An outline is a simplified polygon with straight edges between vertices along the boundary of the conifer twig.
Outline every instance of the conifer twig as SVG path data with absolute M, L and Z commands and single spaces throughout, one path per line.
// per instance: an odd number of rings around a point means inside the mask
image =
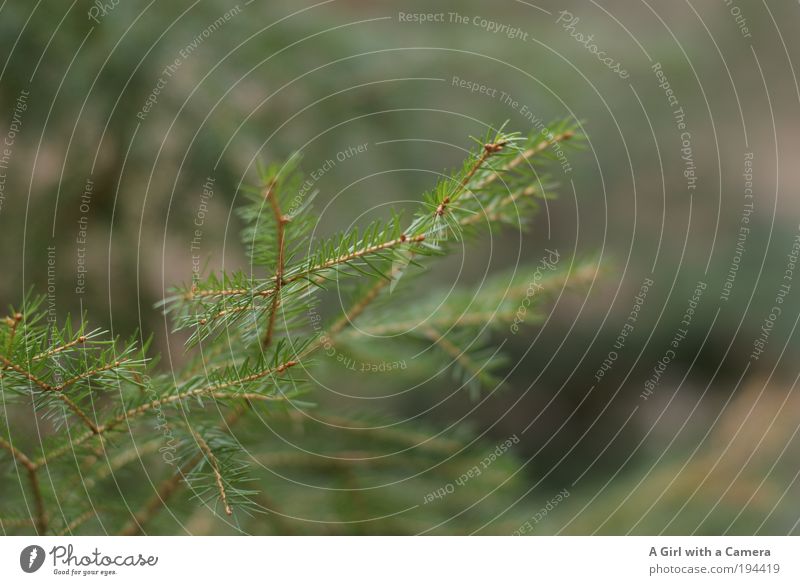
M 475 378 L 481 380 L 486 378 L 486 374 L 482 367 L 475 363 L 467 356 L 466 352 L 445 338 L 442 334 L 432 327 L 428 326 L 423 328 L 423 332 L 428 339 L 439 346 L 450 357 L 457 362 Z
M 37 465 L 25 454 L 0 436 L 0 446 L 11 453 L 14 459 L 25 468 L 28 474 L 30 486 L 34 501 L 35 513 L 35 517 L 34 524 L 38 534 L 43 535 L 46 533 L 48 520 L 45 508 L 44 501 L 37 473 L 38 469 Z
M 388 284 L 393 288 L 410 264 L 418 266 L 421 257 L 443 254 L 485 220 L 489 225 L 522 225 L 522 214 L 538 207 L 531 199 L 545 189 L 531 184 L 538 176 L 528 160 L 559 142 L 573 137 L 568 122 L 544 136 L 534 133 L 526 137 L 494 128 L 472 149 L 466 161 L 428 190 L 409 224 L 405 225 L 398 214 L 328 236 L 302 255 L 307 242 L 313 241 L 314 217 L 306 213 L 313 198 L 302 175 L 277 163 L 260 171 L 260 187 L 244 189 L 251 202 L 241 210 L 246 250 L 254 265 L 267 269 L 267 276 L 249 276 L 242 272 L 216 274 L 178 289 L 160 305 L 173 316 L 176 331 L 193 328 L 187 346 L 209 341 L 211 353 L 203 351 L 174 378 L 145 366 L 149 360 L 132 355 L 140 344 L 131 340 L 119 354 L 116 340 L 94 341 L 100 330 L 88 331 L 84 318 L 76 329 L 70 322 L 53 332 L 42 308 L 44 296 L 24 301 L 25 313 L 0 319 L 0 373 L 3 389 L 47 406 L 45 416 L 58 418 L 58 399 L 69 409 L 67 428 L 57 425 L 35 461 L 0 437 L 0 451 L 9 451 L 16 464 L 15 474 L 28 475 L 31 524 L 39 534 L 58 531 L 69 534 L 95 515 L 72 492 L 74 475 L 54 486 L 65 503 L 62 522 L 49 522 L 39 470 L 46 465 L 48 473 L 65 474 L 67 464 L 92 473 L 86 487 L 103 488 L 109 473 L 138 459 L 146 466 L 169 438 L 167 449 L 175 449 L 168 417 L 178 412 L 186 415 L 179 440 L 190 446 L 165 463 L 173 464 L 154 490 L 141 496 L 141 506 L 119 522 L 123 534 L 142 534 L 184 486 L 205 504 L 217 502 L 230 517 L 240 501 L 248 502 L 251 491 L 239 488 L 244 466 L 228 456 L 243 447 L 231 439 L 234 424 L 245 425 L 244 414 L 256 402 L 292 402 L 302 377 L 282 374 L 296 365 L 309 366 L 309 356 L 345 336 L 416 329 L 412 337 L 426 336 L 463 370 L 480 377 L 484 351 L 466 354 L 449 330 L 455 326 L 483 328 L 491 322 L 511 320 L 519 298 L 532 298 L 531 285 L 514 276 L 510 283 L 500 280 L 472 304 L 472 291 L 457 291 L 454 304 L 430 315 L 435 296 L 405 308 L 379 302 Z M 306 297 L 315 290 L 359 274 L 367 276 L 364 288 L 329 322 L 316 313 L 311 320 L 313 334 L 301 323 Z M 449 444 L 428 443 L 431 437 L 387 428 L 364 428 L 343 419 L 329 418 L 326 423 L 365 432 L 374 439 L 413 443 L 414 447 L 448 450 Z M 109 440 L 113 431 L 125 430 L 124 437 L 134 440 L 138 431 L 164 428 L 164 437 L 154 438 L 151 431 L 145 443 L 130 449 Z M 376 451 L 332 446 L 328 453 L 356 461 L 379 458 Z M 340 469 L 346 482 L 356 481 L 349 462 L 332 462 L 332 468 Z M 535 292 L 554 289 L 560 270 L 540 284 L 537 276 Z M 220 426 L 208 404 L 224 410 L 225 418 Z M 233 332 L 234 345 L 222 346 L 221 332 Z M 117 401 L 96 391 L 118 386 Z M 68 454 L 74 459 L 61 465 L 50 464 Z M 69 432 L 78 422 L 88 430 Z M 283 337 L 297 330 L 298 341 Z M 529 323 L 542 314 L 529 312 Z M 207 434 L 215 423 L 222 430 Z M 188 413 L 194 401 L 200 406 Z
M 277 312 L 280 305 L 281 288 L 283 284 L 285 256 L 285 226 L 291 219 L 282 213 L 276 193 L 275 194 L 276 181 L 272 181 L 267 190 L 266 197 L 270 203 L 276 224 L 277 236 L 276 240 L 277 254 L 274 291 L 267 329 L 264 339 L 262 341 L 262 348 L 268 347 L 272 339 Z
M 394 248 L 407 243 L 419 243 L 425 239 L 424 234 L 412 237 L 402 237 L 349 253 L 319 264 L 306 267 L 285 277 L 282 282 L 284 286 L 301 279 L 305 279 L 315 273 L 388 249 Z M 554 135 L 540 142 L 536 145 L 522 152 L 513 159 L 478 182 L 470 190 L 474 193 L 484 189 L 497 180 L 503 172 L 512 170 L 557 143 L 571 139 L 576 134 L 571 129 Z M 483 152 L 462 179 L 456 189 L 437 206 L 435 214 L 441 216 L 448 207 L 467 190 L 469 183 L 491 156 L 501 151 L 507 143 L 502 140 L 484 145 Z M 203 297 L 228 296 L 244 296 L 249 295 L 267 297 L 275 293 L 276 287 L 254 292 L 246 288 L 199 290 L 190 290 L 186 296 L 186 300 Z M 473 216 L 467 220 L 462 220 L 462 224 L 470 224 L 479 220 L 481 216 Z M 514 202 L 520 195 L 507 198 L 500 206 Z M 521 193 L 522 196 L 533 194 L 532 190 Z M 250 307 L 235 309 L 247 311 Z
M 398 266 L 385 278 L 381 278 L 368 290 L 366 294 L 329 328 L 327 334 L 328 339 L 332 339 L 337 335 L 349 324 L 365 311 L 368 306 L 377 298 L 380 293 L 392 280 L 396 273 L 400 272 L 403 268 Z M 486 143 L 482 153 L 470 168 L 453 193 L 449 196 L 444 198 L 442 203 L 436 208 L 434 215 L 441 217 L 447 212 L 447 206 L 450 202 L 454 202 L 466 189 L 470 181 L 475 174 L 484 164 L 489 157 L 503 149 L 505 142 L 501 141 L 496 143 Z M 318 342 L 307 349 L 305 355 L 317 350 L 324 342 L 322 336 Z M 397 240 L 406 242 L 406 236 L 402 235 Z M 418 235 L 419 241 L 424 240 L 424 235 Z M 412 251 L 409 262 L 415 257 Z
M 29 526 L 34 523 L 33 519 L 29 518 L 0 518 L 0 529 L 4 531 L 6 527 L 18 528 L 17 527 Z
M 18 325 L 22 321 L 23 317 L 22 313 L 17 312 L 12 316 L 6 317 L 5 322 L 9 327 L 10 331 L 9 338 L 7 343 L 7 347 L 6 351 L 10 354 L 12 349 Z
M 160 511 L 170 498 L 184 485 L 186 477 L 197 464 L 202 460 L 204 453 L 200 451 L 186 462 L 176 473 L 165 480 L 159 487 L 157 491 L 143 507 L 140 511 L 136 512 L 129 523 L 124 526 L 120 533 L 121 536 L 130 536 L 141 534 L 145 525 L 151 521 Z M 220 428 L 228 429 L 240 419 L 247 409 L 246 405 L 241 405 L 226 417 Z
M 212 469 L 218 491 L 226 514 L 229 516 L 233 513 L 229 503 L 218 461 L 207 442 L 196 432 L 192 430 L 192 434 L 200 447 Z
M 61 392 L 68 384 L 66 383 L 59 386 L 53 386 L 45 382 L 34 375 L 24 368 L 12 362 L 3 356 L 0 356 L 0 360 L 5 364 L 5 368 L 9 368 L 23 376 L 35 384 L 42 390 L 49 393 L 53 393 L 63 402 L 91 429 L 93 433 L 97 434 L 97 427 L 83 410 L 67 396 Z M 77 381 L 73 379 L 70 383 Z
M 569 140 L 574 137 L 575 132 L 571 130 L 559 133 L 542 141 L 521 153 L 511 161 L 502 167 L 501 171 L 508 171 L 514 169 L 524 162 L 544 151 L 551 146 L 564 141 Z M 476 190 L 484 189 L 499 178 L 500 172 L 498 171 L 488 176 L 476 185 Z
M 82 409 L 64 393 L 57 393 L 58 398 L 64 402 L 81 420 L 90 430 L 94 434 L 96 435 L 100 432 L 98 427 Z
M 36 385 L 44 391 L 49 392 L 56 391 L 55 387 L 50 385 L 34 375 L 24 368 L 13 362 L 6 357 L 0 355 L 0 360 L 4 365 L 4 369 L 10 369 L 20 374 Z
M 90 378 L 104 372 L 118 368 L 130 360 L 118 360 L 116 361 L 78 374 L 59 385 L 51 388 L 52 391 L 59 392 L 76 383 L 82 380 Z
M 85 342 L 88 336 L 82 335 L 72 341 L 48 350 L 37 355 L 32 358 L 34 361 L 47 358 L 67 350 L 75 346 Z
M 408 237 L 402 235 L 397 238 L 347 253 L 321 263 L 299 269 L 285 276 L 282 282 L 283 286 L 308 278 L 317 273 L 371 255 L 403 245 L 420 243 L 427 238 L 424 234 Z M 193 297 L 206 296 L 244 296 L 248 295 L 266 297 L 276 293 L 275 287 L 255 292 L 248 289 L 232 289 L 196 291 L 192 293 Z M 220 317 L 228 312 L 223 312 Z M 247 310 L 248 308 L 235 310 Z
M 190 398 L 209 395 L 218 399 L 233 398 L 244 398 L 250 400 L 280 400 L 284 398 L 277 396 L 271 397 L 254 393 L 240 393 L 234 394 L 219 392 L 230 387 L 257 380 L 275 373 L 281 373 L 298 364 L 298 360 L 290 360 L 276 367 L 271 368 L 234 380 L 159 398 L 130 409 L 98 426 L 92 432 L 79 436 L 72 440 L 68 446 L 64 446 L 44 455 L 41 459 L 37 461 L 37 465 L 42 465 L 59 457 L 94 436 L 100 436 L 116 427 L 120 424 L 161 406 L 181 401 Z

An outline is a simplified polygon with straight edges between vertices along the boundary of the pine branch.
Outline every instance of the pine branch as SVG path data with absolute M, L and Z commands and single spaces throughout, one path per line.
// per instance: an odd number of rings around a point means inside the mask
M 527 149 L 522 152 L 510 162 L 504 166 L 503 171 L 507 172 L 515 169 L 532 158 L 544 152 L 549 148 L 558 143 L 567 141 L 575 137 L 576 133 L 574 130 L 571 129 L 555 134 Z M 477 185 L 477 189 L 484 189 L 500 178 L 501 173 L 496 173 L 488 176 L 487 178 Z
M 185 484 L 186 477 L 203 460 L 204 454 L 201 450 L 181 466 L 176 474 L 172 475 L 162 482 L 157 491 L 123 528 L 120 532 L 120 536 L 133 536 L 142 533 L 145 526 L 160 512 L 163 507 Z M 241 405 L 227 416 L 221 428 L 228 429 L 240 419 L 248 407 Z
M 211 311 L 204 311 L 203 316 L 196 318 L 190 313 L 180 325 L 224 328 L 223 322 L 216 326 L 213 321 L 221 321 L 225 318 L 236 318 L 243 313 L 262 310 L 253 304 L 257 297 L 273 299 L 270 306 L 276 305 L 275 297 L 280 297 L 280 288 L 301 281 L 308 283 L 296 292 L 303 293 L 311 286 L 319 286 L 325 279 L 325 272 L 343 266 L 349 266 L 360 270 L 355 262 L 359 260 L 368 263 L 371 256 L 382 258 L 386 252 L 407 247 L 412 257 L 427 250 L 420 246 L 433 234 L 436 240 L 442 239 L 442 228 L 440 224 L 458 199 L 470 189 L 472 180 L 481 172 L 487 171 L 485 164 L 490 158 L 503 152 L 505 148 L 516 140 L 515 135 L 505 135 L 499 132 L 493 140 L 484 143 L 480 154 L 450 183 L 443 184 L 444 193 L 435 204 L 432 214 L 422 221 L 414 221 L 407 230 L 400 229 L 399 218 L 395 217 L 384 226 L 376 224 L 367 228 L 364 237 L 360 238 L 357 230 L 340 236 L 334 241 L 324 243 L 309 261 L 285 270 L 280 255 L 278 264 L 282 279 L 274 276 L 270 279 L 273 283 L 281 282 L 267 287 L 208 288 L 199 293 L 196 286 L 187 293 L 177 295 L 165 301 L 165 306 L 180 315 L 175 308 L 175 303 L 188 302 L 210 298 L 239 298 L 230 305 L 227 301 L 221 304 L 214 302 Z M 273 207 L 274 218 L 281 218 L 280 207 Z M 267 197 L 271 204 L 277 200 L 272 189 L 273 196 Z M 191 341 L 197 341 L 200 337 L 196 332 Z M 278 229 L 279 243 L 282 239 L 282 231 Z M 271 338 L 272 332 L 269 326 L 266 334 Z M 435 247 L 428 247 L 427 252 L 434 251 Z M 275 323 L 270 315 L 270 324 Z
M 18 325 L 22 321 L 23 317 L 22 313 L 17 312 L 12 316 L 7 317 L 5 320 L 6 325 L 8 326 L 10 330 L 9 337 L 7 343 L 6 352 L 10 354 L 14 341 Z
M 215 482 L 226 514 L 229 516 L 234 514 L 229 503 L 227 494 L 220 468 L 219 462 L 206 441 L 196 432 L 192 429 L 192 434 L 199 445 L 213 471 Z
M 129 360 L 117 360 L 115 362 L 98 367 L 92 369 L 74 376 L 61 384 L 50 388 L 51 391 L 60 392 L 80 381 L 88 379 L 118 368 L 129 363 Z
M 267 190 L 266 198 L 269 200 L 274 216 L 277 232 L 276 244 L 278 252 L 277 264 L 275 275 L 275 284 L 272 305 L 269 315 L 269 320 L 266 334 L 261 345 L 265 348 L 268 347 L 272 339 L 277 312 L 280 302 L 281 288 L 283 284 L 285 261 L 285 226 L 291 219 L 282 213 L 278 199 L 275 193 L 275 182 L 272 182 Z
M 100 434 L 99 428 L 79 406 L 75 403 L 65 394 L 60 393 L 56 396 L 61 400 L 69 407 L 90 430 L 92 434 L 96 435 Z
M 487 385 L 491 384 L 493 380 L 488 374 L 485 365 L 481 365 L 477 364 L 470 359 L 466 352 L 456 345 L 447 340 L 442 334 L 432 327 L 425 327 L 423 331 L 426 336 L 433 342 L 443 349 L 444 352 L 470 373 L 472 377 Z
M 79 337 L 67 343 L 55 347 L 43 353 L 37 355 L 32 358 L 34 360 L 38 360 L 48 358 L 60 353 L 68 350 L 78 345 L 86 342 L 88 338 L 86 335 L 80 335 Z
M 20 366 L 14 363 L 4 356 L 0 356 L 0 360 L 4 365 L 4 369 L 10 369 L 16 372 L 32 382 L 42 390 L 48 392 L 57 391 L 57 388 L 48 384 Z
M 52 478 L 78 470 L 87 488 L 102 488 L 109 475 L 139 459 L 146 466 L 164 440 L 150 440 L 126 449 L 112 439 L 112 431 L 152 434 L 154 424 L 176 432 L 183 450 L 175 460 L 183 462 L 132 515 L 120 519 L 123 534 L 138 534 L 155 521 L 167 502 L 186 485 L 200 503 L 221 502 L 226 515 L 253 508 L 239 455 L 243 447 L 228 434 L 249 409 L 272 413 L 307 406 L 294 400 L 308 386 L 298 372 L 312 369 L 314 356 L 333 339 L 359 344 L 368 336 L 411 332 L 397 339 L 434 342 L 460 376 L 487 381 L 498 362 L 493 353 L 484 361 L 485 346 L 469 349 L 482 331 L 513 322 L 521 299 L 531 295 L 523 278 L 498 279 L 475 294 L 474 290 L 453 291 L 446 306 L 430 313 L 436 290 L 403 305 L 403 294 L 389 296 L 407 271 L 414 277 L 425 259 L 447 254 L 457 242 L 478 232 L 483 225 L 520 227 L 542 199 L 550 196 L 551 181 L 532 165 L 534 157 L 554 158 L 548 150 L 557 143 L 581 137 L 566 123 L 544 138 L 536 134 L 526 137 L 500 129 L 485 136 L 460 168 L 448 174 L 425 194 L 410 222 L 398 215 L 312 242 L 315 220 L 309 210 L 313 194 L 298 199 L 297 194 L 308 192 L 294 157 L 286 164 L 259 168 L 260 187 L 243 189 L 247 202 L 239 212 L 245 224 L 243 237 L 250 259 L 264 277 L 239 272 L 210 275 L 178 289 L 160 305 L 172 316 L 175 330 L 190 329 L 189 347 L 204 341 L 200 354 L 174 375 L 158 374 L 134 339 L 123 345 L 98 330 L 89 331 L 83 315 L 76 326 L 51 327 L 42 308 L 43 297 L 26 297 L 22 311 L 12 311 L 0 331 L 0 392 L 13 403 L 34 400 L 37 415 L 54 422 L 35 461 L 1 438 L 0 445 L 28 475 L 35 511 L 32 524 L 40 535 L 48 531 L 47 504 L 37 473 L 45 465 Z M 346 310 L 308 333 L 308 300 L 311 294 L 325 294 L 328 283 L 339 285 L 348 279 L 360 283 Z M 351 421 L 331 416 L 327 422 L 363 432 L 374 439 L 400 442 L 442 453 L 454 449 L 447 441 L 430 441 L 428 436 L 389 428 L 360 429 Z M 70 534 L 93 516 L 68 489 L 58 503 L 64 518 L 73 518 L 60 532 Z M 563 271 L 548 274 L 530 307 L 569 284 L 584 282 L 582 267 L 570 274 Z M 371 451 L 358 445 L 330 451 L 346 457 L 369 457 Z M 161 409 L 176 406 L 184 416 L 168 427 Z M 212 418 L 221 408 L 227 413 L 223 425 L 214 426 Z M 353 482 L 350 465 L 339 468 L 344 482 Z M 531 324 L 540 312 L 531 312 L 525 322 Z M 371 505 L 366 497 L 358 506 Z M 347 329 L 356 320 L 359 329 Z
M 78 436 L 71 441 L 69 446 L 64 446 L 46 454 L 36 464 L 43 465 L 56 459 L 95 436 L 101 436 L 114 429 L 124 422 L 130 423 L 134 419 L 139 417 L 145 413 L 159 407 L 193 398 L 208 396 L 218 400 L 242 398 L 248 400 L 282 401 L 286 399 L 280 396 L 270 396 L 251 393 L 226 393 L 222 390 L 256 381 L 272 375 L 283 373 L 290 368 L 299 364 L 297 360 L 291 360 L 274 367 L 263 370 L 247 376 L 225 382 L 166 396 L 158 399 L 147 402 L 128 410 L 98 426 L 89 433 Z
M 58 386 L 53 386 L 38 378 L 24 368 L 12 362 L 4 356 L 0 356 L 0 360 L 5 366 L 20 374 L 40 388 L 42 391 L 55 393 L 59 400 L 65 403 L 71 411 L 72 410 L 96 435 L 97 431 L 97 427 L 80 407 L 66 395 L 62 393 L 62 390 L 67 387 L 84 378 L 80 377 L 74 378 Z

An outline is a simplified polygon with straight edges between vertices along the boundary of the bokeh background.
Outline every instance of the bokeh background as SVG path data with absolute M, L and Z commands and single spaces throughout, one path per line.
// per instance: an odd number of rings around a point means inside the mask
M 459 165 L 469 138 L 508 120 L 509 128 L 529 132 L 536 122 L 568 117 L 584 123 L 588 149 L 569 153 L 570 172 L 554 172 L 561 185 L 559 200 L 549 201 L 525 237 L 506 232 L 475 243 L 428 274 L 429 285 L 476 282 L 485 271 L 536 263 L 548 247 L 568 258 L 595 259 L 598 278 L 548 304 L 544 323 L 502 341 L 510 359 L 508 385 L 476 402 L 463 393 L 442 401 L 459 384 L 445 374 L 393 399 L 367 400 L 413 384 L 402 372 L 366 375 L 323 364 L 337 387 L 360 400 L 321 390 L 314 398 L 326 412 L 407 421 L 375 440 L 410 441 L 452 430 L 480 456 L 515 435 L 520 439 L 478 483 L 426 507 L 421 499 L 469 469 L 459 462 L 440 467 L 454 447 L 446 439 L 407 453 L 409 469 L 438 467 L 435 479 L 409 472 L 384 489 L 377 462 L 337 462 L 313 455 L 342 439 L 332 429 L 303 435 L 296 420 L 279 421 L 257 438 L 271 513 L 247 520 L 245 528 L 232 527 L 202 507 L 181 523 L 166 519 L 162 532 L 376 533 L 798 533 L 800 514 L 797 366 L 800 273 L 794 273 L 800 220 L 800 94 L 795 66 L 800 58 L 800 5 L 795 2 L 628 1 L 372 2 L 333 0 L 321 3 L 208 0 L 189 2 L 6 0 L 0 4 L 0 138 L 3 144 L 0 232 L 2 306 L 18 302 L 30 288 L 46 293 L 61 316 L 85 310 L 93 322 L 116 333 L 154 332 L 154 350 L 168 356 L 163 367 L 182 363 L 182 340 L 170 336 L 168 322 L 154 307 L 171 285 L 192 277 L 191 239 L 205 181 L 213 176 L 216 188 L 203 217 L 202 256 L 209 270 L 247 268 L 235 211 L 239 186 L 255 180 L 254 161 L 278 161 L 299 150 L 308 171 L 361 144 L 364 151 L 337 163 L 316 182 L 320 234 L 418 199 L 438 171 Z M 623 348 L 614 345 L 647 279 L 653 280 Z M 153 488 L 130 471 L 117 481 L 143 498 Z M 666 367 L 658 367 L 679 330 L 687 330 Z M 406 14 L 441 14 L 440 21 L 407 22 Z M 600 61 L 592 46 L 620 65 L 623 75 Z M 690 325 L 681 323 L 694 295 L 699 297 Z M 293 447 L 301 434 L 311 455 Z M 474 93 L 459 80 L 488 88 Z M 363 436 L 348 448 L 368 449 Z

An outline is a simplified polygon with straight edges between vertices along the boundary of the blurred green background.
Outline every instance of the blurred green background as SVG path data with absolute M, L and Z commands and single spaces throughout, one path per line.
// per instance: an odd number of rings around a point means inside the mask
M 797 282 L 789 292 L 759 360 L 750 357 L 784 279 L 800 220 L 797 155 L 800 150 L 800 95 L 793 66 L 800 55 L 800 7 L 795 3 L 655 2 L 271 2 L 195 1 L 105 3 L 7 0 L 0 5 L 0 137 L 7 138 L 0 220 L 0 243 L 4 259 L 0 301 L 16 304 L 30 287 L 48 293 L 60 316 L 86 309 L 92 321 L 119 334 L 151 330 L 166 365 L 182 363 L 182 347 L 155 306 L 171 284 L 191 279 L 192 241 L 204 183 L 212 176 L 216 187 L 203 217 L 201 253 L 210 270 L 247 268 L 235 212 L 238 186 L 255 180 L 254 161 L 274 161 L 301 150 L 307 172 L 359 144 L 367 149 L 336 164 L 315 183 L 321 236 L 418 199 L 440 170 L 459 165 L 470 137 L 509 120 L 509 128 L 529 132 L 538 121 L 569 117 L 585 122 L 589 149 L 568 154 L 571 172 L 559 173 L 560 198 L 547 203 L 528 235 L 506 233 L 472 244 L 431 271 L 430 283 L 477 282 L 485 271 L 536 263 L 548 247 L 566 258 L 597 258 L 598 277 L 587 290 L 568 292 L 549 305 L 546 323 L 504 340 L 511 361 L 508 386 L 476 404 L 464 395 L 446 400 L 456 383 L 444 375 L 392 400 L 356 401 L 323 391 L 313 398 L 333 410 L 391 420 L 414 416 L 429 434 L 451 426 L 480 439 L 477 455 L 517 434 L 520 440 L 474 491 L 395 516 L 401 506 L 372 485 L 370 464 L 330 469 L 314 458 L 292 462 L 288 480 L 267 472 L 272 500 L 287 516 L 253 521 L 248 530 L 272 532 L 628 533 L 797 533 L 800 516 L 797 373 Z M 328 363 L 337 388 L 358 396 L 385 395 L 412 382 L 401 374 L 349 374 Z M 707 285 L 685 336 L 648 399 L 641 396 L 679 328 L 698 281 Z M 427 483 L 397 486 L 411 509 L 429 491 L 467 471 L 458 463 Z M 622 349 L 613 346 L 646 278 L 654 280 L 634 327 Z M 265 458 L 295 432 L 291 421 L 278 423 L 264 443 Z M 229 531 L 202 509 L 185 525 L 194 532 Z M 597 59 L 592 44 L 630 72 L 624 79 Z M 670 104 L 653 67 L 659 62 L 679 105 Z M 404 14 L 441 13 L 443 22 L 406 22 Z M 752 199 L 745 198 L 747 153 L 752 153 Z M 727 301 L 722 294 L 733 263 L 739 266 Z M 364 509 L 377 518 L 383 505 L 387 519 L 358 523 Z M 617 352 L 610 370 L 595 376 L 611 351 Z M 461 79 L 488 88 L 483 92 L 458 86 Z M 676 107 L 683 107 L 686 129 L 677 128 Z M 299 487 L 305 480 L 342 491 Z M 691 166 L 697 181 L 690 190 L 684 171 Z M 492 26 L 519 27 L 513 38 Z M 449 450 L 428 454 L 437 463 Z

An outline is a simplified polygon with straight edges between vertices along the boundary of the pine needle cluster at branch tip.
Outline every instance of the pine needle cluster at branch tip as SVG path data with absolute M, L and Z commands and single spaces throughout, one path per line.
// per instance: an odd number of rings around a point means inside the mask
M 0 519 L 10 510 L 28 510 L 36 533 L 69 533 L 100 518 L 124 534 L 144 533 L 181 489 L 189 488 L 196 502 L 238 523 L 260 509 L 265 496 L 257 490 L 246 449 L 231 431 L 243 421 L 296 413 L 313 405 L 301 401 L 311 385 L 302 377 L 315 366 L 314 356 L 334 344 L 368 351 L 374 336 L 394 336 L 399 343 L 434 345 L 456 377 L 457 384 L 473 393 L 500 383 L 494 373 L 504 363 L 491 338 L 515 320 L 521 302 L 530 296 L 524 267 L 485 282 L 478 291 L 463 288 L 443 293 L 432 288 L 428 297 L 404 300 L 400 280 L 419 277 L 425 260 L 446 255 L 455 244 L 486 229 L 523 228 L 554 185 L 539 162 L 555 158 L 551 148 L 567 141 L 579 147 L 581 135 L 570 122 L 551 125 L 552 133 L 526 136 L 501 130 L 488 132 L 465 162 L 426 193 L 410 221 L 394 212 L 387 218 L 321 238 L 313 238 L 317 221 L 310 209 L 316 193 L 307 193 L 297 154 L 284 163 L 258 168 L 259 184 L 242 190 L 245 201 L 238 212 L 244 225 L 242 236 L 253 270 L 209 275 L 174 289 L 159 306 L 172 318 L 174 330 L 187 332 L 188 362 L 182 371 L 162 372 L 149 355 L 149 343 L 109 338 L 105 331 L 89 328 L 86 314 L 57 327 L 48 321 L 42 297 L 28 295 L 19 308 L 12 308 L 0 327 L 0 389 L 5 406 L 30 415 L 43 441 L 32 445 L 23 432 L 10 432 L 8 415 L 0 424 L 0 448 L 17 471 L 27 476 L 29 489 L 0 510 Z M 102 511 L 88 510 L 80 489 L 58 493 L 38 480 L 43 469 L 51 477 L 81 477 L 82 490 L 98 488 L 140 460 L 148 462 L 148 470 L 167 478 L 132 514 L 126 504 L 104 505 Z M 538 284 L 536 304 L 569 285 L 583 285 L 594 273 L 590 262 L 551 272 Z M 332 285 L 344 292 L 349 304 L 335 319 L 309 323 L 309 307 Z M 382 440 L 399 437 L 398 433 L 373 433 Z M 420 359 L 426 367 L 440 367 Z

